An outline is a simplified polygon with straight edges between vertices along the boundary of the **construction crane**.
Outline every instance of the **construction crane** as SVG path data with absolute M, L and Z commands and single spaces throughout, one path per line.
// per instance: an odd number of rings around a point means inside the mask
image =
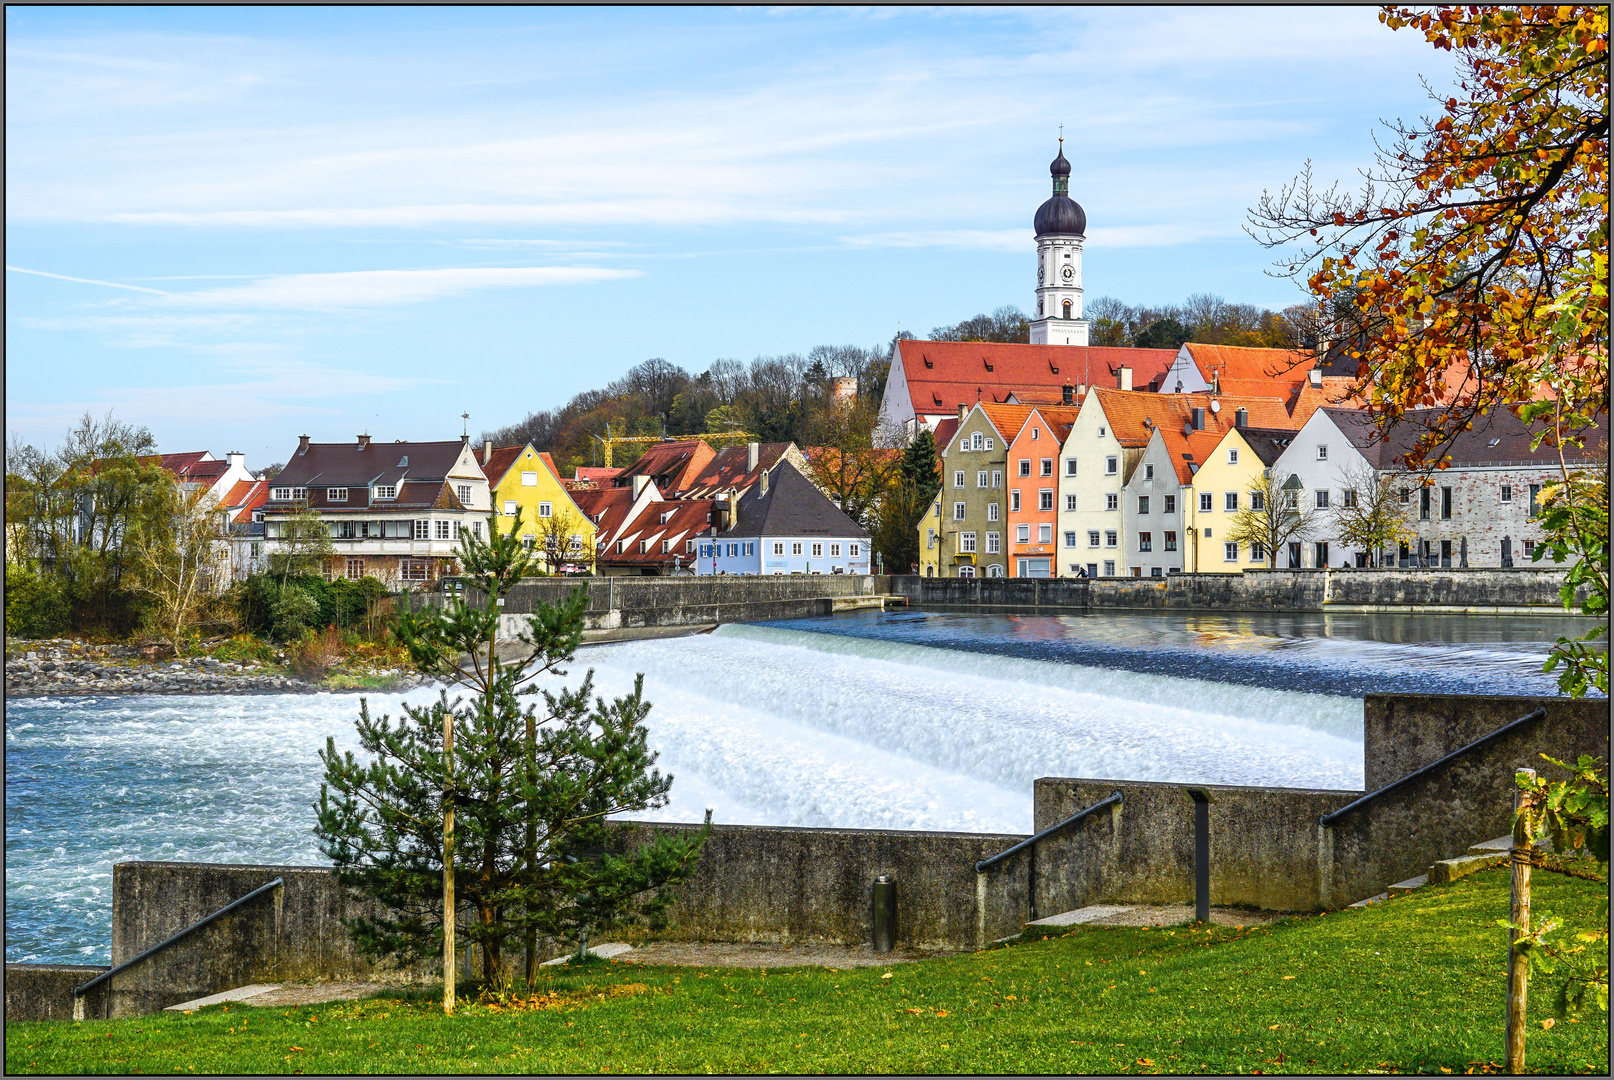
M 663 435 L 625 437 L 612 437 L 607 427 L 607 436 L 591 436 L 594 440 L 601 444 L 604 467 L 613 467 L 613 448 L 619 444 L 646 445 L 699 439 L 716 449 L 723 445 L 732 445 L 756 441 L 758 437 L 750 433 L 735 431 L 677 436 Z

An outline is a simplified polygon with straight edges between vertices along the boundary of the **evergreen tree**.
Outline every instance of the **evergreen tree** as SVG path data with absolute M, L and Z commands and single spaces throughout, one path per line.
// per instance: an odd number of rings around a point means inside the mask
M 367 761 L 327 743 L 316 833 L 342 884 L 383 902 L 388 913 L 346 922 L 362 953 L 409 962 L 427 958 L 441 948 L 444 961 L 444 1011 L 453 1013 L 456 913 L 466 916 L 468 941 L 483 948 L 483 978 L 497 982 L 510 978 L 507 952 L 524 943 L 528 984 L 534 978 L 539 936 L 561 940 L 643 919 L 663 923 L 671 887 L 689 875 L 706 833 L 686 841 L 665 836 L 647 844 L 626 845 L 627 827 L 606 818 L 666 806 L 672 779 L 653 768 L 657 756 L 647 748 L 641 675 L 632 693 L 609 703 L 592 696 L 592 671 L 576 689 L 551 690 L 533 684 L 541 676 L 563 676 L 581 637 L 588 595 L 578 588 L 564 604 L 541 606 L 520 633 L 518 657 L 502 661 L 494 647 L 505 597 L 529 567 L 518 518 L 507 533 L 490 516 L 487 541 L 463 529 L 459 553 L 468 587 L 438 608 L 402 611 L 393 626 L 418 669 L 462 691 L 427 706 L 404 706 L 397 724 L 361 705 L 358 733 Z

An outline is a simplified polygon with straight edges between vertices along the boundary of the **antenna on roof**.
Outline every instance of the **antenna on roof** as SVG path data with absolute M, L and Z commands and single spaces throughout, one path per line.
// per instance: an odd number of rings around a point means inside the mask
M 468 438 L 468 422 L 469 412 L 462 412 L 462 437 L 469 439 Z

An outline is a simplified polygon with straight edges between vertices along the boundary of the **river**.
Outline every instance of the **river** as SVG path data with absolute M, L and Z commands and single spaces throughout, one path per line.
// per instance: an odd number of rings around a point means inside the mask
M 1553 638 L 1579 628 L 1569 620 L 1432 616 L 1209 615 L 993 616 L 913 612 L 725 626 L 708 635 L 594 646 L 579 651 L 571 682 L 593 667 L 598 692 L 616 696 L 645 673 L 651 742 L 675 780 L 671 805 L 645 817 L 697 822 L 709 806 L 720 823 L 1027 832 L 1032 781 L 1043 775 L 1354 789 L 1362 784 L 1362 694 L 1375 691 L 1552 694 L 1555 683 L 1539 669 Z M 321 775 L 316 754 L 328 737 L 353 750 L 354 694 L 75 697 L 16 699 L 6 702 L 6 960 L 104 963 L 109 949 L 111 865 L 125 860 L 324 863 L 310 828 Z M 436 696 L 424 687 L 407 695 L 373 695 L 371 708 L 383 712 Z

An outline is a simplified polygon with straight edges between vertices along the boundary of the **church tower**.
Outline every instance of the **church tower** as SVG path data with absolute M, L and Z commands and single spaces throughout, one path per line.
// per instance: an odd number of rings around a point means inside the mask
M 1054 194 L 1037 209 L 1034 221 L 1037 249 L 1037 314 L 1029 327 L 1031 344 L 1087 346 L 1089 341 L 1089 323 L 1083 318 L 1082 253 L 1086 223 L 1084 210 L 1068 194 L 1071 166 L 1063 154 L 1061 137 L 1059 154 L 1050 166 Z

